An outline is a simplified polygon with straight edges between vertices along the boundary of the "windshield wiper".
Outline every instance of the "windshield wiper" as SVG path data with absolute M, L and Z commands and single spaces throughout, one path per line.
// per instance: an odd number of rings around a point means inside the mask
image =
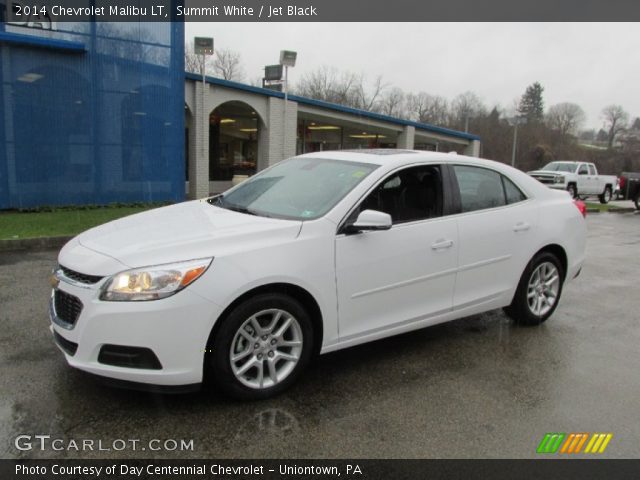
M 238 212 L 256 216 L 259 216 L 259 214 L 249 209 L 249 208 L 234 204 L 228 203 L 224 200 L 224 195 L 220 195 L 210 199 L 207 201 L 212 205 L 218 206 L 218 207 Z
M 259 215 L 255 212 L 245 207 L 233 204 L 225 204 L 223 208 L 225 208 L 234 211 L 251 215 L 257 216 Z

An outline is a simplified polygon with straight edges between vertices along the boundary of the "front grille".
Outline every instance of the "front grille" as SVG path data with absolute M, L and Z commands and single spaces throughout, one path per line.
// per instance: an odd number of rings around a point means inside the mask
M 59 320 L 70 325 L 74 325 L 82 311 L 83 305 L 79 298 L 57 289 L 54 294 L 54 305 L 55 313 Z
M 70 269 L 63 266 L 59 266 L 65 276 L 70 279 L 80 283 L 87 284 L 94 284 L 100 281 L 105 277 L 99 276 L 95 276 L 81 273 Z
M 554 182 L 554 178 L 550 177 L 544 177 L 534 176 L 535 179 L 544 184 L 553 184 Z
M 77 352 L 78 344 L 70 341 L 66 339 L 54 331 L 53 333 L 54 339 L 58 346 L 69 355 L 73 356 Z

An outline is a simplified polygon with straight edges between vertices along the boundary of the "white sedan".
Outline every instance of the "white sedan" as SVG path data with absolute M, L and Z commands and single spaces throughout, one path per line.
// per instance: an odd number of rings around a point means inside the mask
M 193 389 L 210 377 L 222 391 L 237 398 L 264 398 L 285 390 L 299 377 L 312 356 L 502 307 L 519 324 L 536 325 L 546 320 L 557 308 L 564 285 L 579 274 L 585 255 L 585 222 L 582 213 L 566 192 L 551 190 L 525 174 L 501 163 L 450 154 L 392 150 L 316 152 L 282 161 L 223 194 L 206 200 L 191 201 L 134 215 L 92 229 L 74 238 L 62 249 L 54 275 L 50 311 L 54 338 L 71 366 L 134 387 L 147 386 L 177 391 Z

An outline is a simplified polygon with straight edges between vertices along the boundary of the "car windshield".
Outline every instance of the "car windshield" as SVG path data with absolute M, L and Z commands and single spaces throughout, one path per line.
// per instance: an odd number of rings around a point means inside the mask
M 337 204 L 342 198 L 374 170 L 379 165 L 325 159 L 312 157 L 299 157 L 283 161 L 246 181 L 233 190 L 209 200 L 212 205 L 254 215 L 287 219 L 308 220 L 321 217 Z
M 543 170 L 550 171 L 555 171 L 573 173 L 576 168 L 576 164 L 567 162 L 551 162 L 541 169 Z

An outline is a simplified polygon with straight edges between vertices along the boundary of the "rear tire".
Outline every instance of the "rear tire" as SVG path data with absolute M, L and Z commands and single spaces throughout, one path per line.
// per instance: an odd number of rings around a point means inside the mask
M 564 273 L 561 262 L 553 253 L 546 251 L 537 253 L 526 267 L 522 275 L 512 302 L 509 306 L 504 308 L 505 313 L 519 325 L 539 325 L 548 319 L 554 312 L 560 300 L 564 278 Z
M 238 305 L 231 313 L 221 320 L 221 326 L 209 343 L 208 349 L 211 353 L 207 361 L 208 369 L 215 383 L 225 394 L 240 400 L 257 400 L 272 397 L 284 391 L 294 383 L 308 364 L 312 355 L 314 340 L 311 318 L 302 305 L 296 300 L 286 295 L 278 293 L 267 293 L 255 296 Z
M 610 186 L 606 186 L 604 191 L 600 196 L 599 194 L 599 199 L 601 204 L 608 204 L 612 197 L 612 193 L 611 188 Z
M 636 209 L 640 210 L 640 193 L 637 195 L 636 196 L 634 201 Z
M 567 186 L 567 190 L 570 194 L 573 199 L 577 198 L 577 189 L 575 185 L 574 184 L 570 184 Z

